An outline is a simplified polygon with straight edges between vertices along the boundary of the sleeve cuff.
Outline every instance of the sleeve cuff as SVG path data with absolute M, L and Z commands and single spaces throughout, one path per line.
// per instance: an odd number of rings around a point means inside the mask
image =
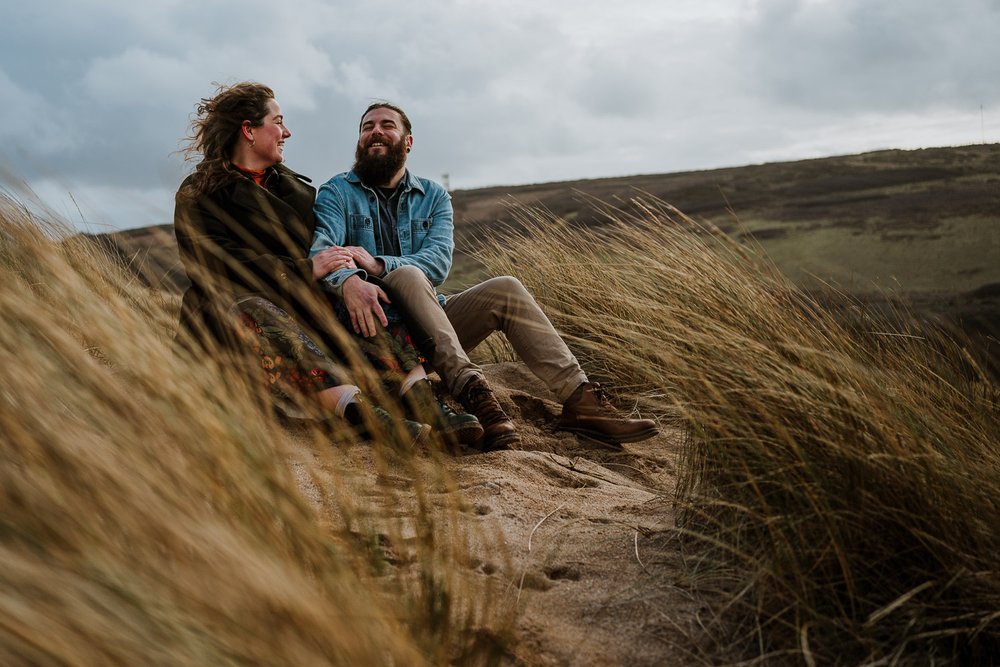
M 336 289 L 341 288 L 344 282 L 353 275 L 359 275 L 363 281 L 367 278 L 367 272 L 362 269 L 348 269 L 344 268 L 332 273 L 323 278 L 324 285 Z
M 382 278 L 387 274 L 398 267 L 401 263 L 399 257 L 389 256 L 376 256 L 375 259 L 383 261 L 384 269 L 382 274 L 376 277 Z

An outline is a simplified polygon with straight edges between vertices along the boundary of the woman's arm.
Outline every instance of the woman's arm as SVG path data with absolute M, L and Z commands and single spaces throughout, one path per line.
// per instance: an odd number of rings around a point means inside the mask
M 274 285 L 297 279 L 312 280 L 313 266 L 309 258 L 294 258 L 291 253 L 263 252 L 256 248 L 249 230 L 208 196 L 194 200 L 178 197 L 175 208 L 174 224 L 180 255 L 192 280 L 202 282 L 219 280 L 244 286 L 252 291 L 266 290 L 268 286 L 260 284 L 265 280 Z

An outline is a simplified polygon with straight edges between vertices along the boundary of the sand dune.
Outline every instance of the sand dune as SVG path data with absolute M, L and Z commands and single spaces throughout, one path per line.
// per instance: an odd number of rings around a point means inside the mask
M 560 408 L 537 379 L 520 363 L 492 364 L 484 368 L 502 403 L 518 425 L 523 439 L 517 450 L 482 453 L 469 452 L 452 458 L 445 464 L 462 492 L 461 529 L 473 536 L 469 570 L 499 586 L 506 601 L 520 610 L 508 649 L 511 663 L 526 665 L 625 665 L 684 664 L 683 655 L 676 642 L 691 643 L 683 634 L 684 627 L 696 622 L 697 607 L 680 589 L 664 585 L 681 574 L 677 555 L 659 546 L 673 523 L 671 500 L 662 493 L 672 488 L 681 433 L 667 426 L 658 437 L 613 451 L 551 430 Z M 347 446 L 344 459 L 375 485 L 375 467 L 370 446 L 360 443 Z M 297 465 L 298 481 L 319 510 L 322 492 L 304 472 L 308 466 Z M 305 442 L 295 455 L 315 464 L 318 457 Z M 410 481 L 401 471 L 390 472 L 402 492 Z M 406 544 L 394 544 L 389 536 L 383 536 L 386 550 L 406 551 Z M 387 560 L 404 567 L 409 559 L 397 552 Z M 499 550 L 492 536 L 503 543 Z

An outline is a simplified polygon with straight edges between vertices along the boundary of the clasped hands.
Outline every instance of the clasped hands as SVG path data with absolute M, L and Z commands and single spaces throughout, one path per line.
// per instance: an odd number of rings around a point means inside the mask
M 342 297 L 349 314 L 354 332 L 367 337 L 375 336 L 377 332 L 376 319 L 384 327 L 388 326 L 388 320 L 380 303 L 390 303 L 390 299 L 380 287 L 362 280 L 358 275 L 353 275 L 342 284 Z M 345 268 L 361 268 L 373 275 L 381 275 L 385 268 L 383 262 L 375 258 L 363 247 L 353 246 L 332 246 L 319 252 L 312 257 L 314 278 L 318 280 L 330 273 Z

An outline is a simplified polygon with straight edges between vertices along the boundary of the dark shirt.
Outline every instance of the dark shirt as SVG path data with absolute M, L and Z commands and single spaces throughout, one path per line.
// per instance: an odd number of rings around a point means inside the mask
M 403 189 L 403 180 L 394 188 L 388 188 L 378 187 L 374 188 L 377 194 L 379 213 L 379 231 L 381 239 L 381 255 L 398 256 L 402 255 L 397 228 L 397 215 L 400 197 Z

